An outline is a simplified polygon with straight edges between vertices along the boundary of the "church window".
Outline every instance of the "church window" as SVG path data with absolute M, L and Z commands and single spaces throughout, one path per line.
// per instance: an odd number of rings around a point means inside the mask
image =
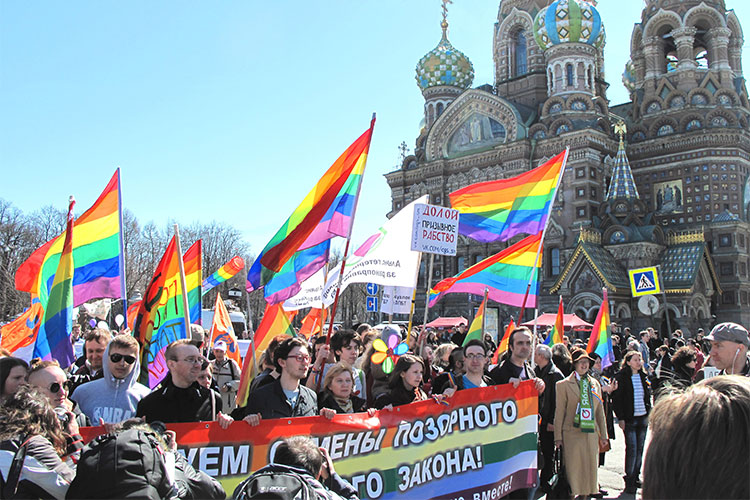
M 577 217 L 580 218 L 585 218 L 586 216 L 586 208 L 585 206 L 581 206 L 576 209 Z
M 684 107 L 685 105 L 685 101 L 684 97 L 680 96 L 676 96 L 670 101 L 669 106 L 670 108 L 675 109 L 680 109 Z
M 733 291 L 724 291 L 722 295 L 722 303 L 725 304 L 735 304 L 736 301 L 735 296 L 735 292 Z
M 514 41 L 514 76 L 520 76 L 526 74 L 527 70 L 527 42 L 526 37 L 523 31 L 519 31 L 515 36 Z
M 716 117 L 712 118 L 711 123 L 713 127 L 727 127 L 728 123 L 727 119 L 722 116 L 714 116 Z
M 674 130 L 672 126 L 668 124 L 666 124 L 661 126 L 658 130 L 657 134 L 658 136 L 662 136 L 670 134 L 674 132 Z
M 457 272 L 461 272 L 465 270 L 466 268 L 465 261 L 465 257 L 463 256 L 459 256 L 457 260 L 457 268 L 458 266 Z
M 727 247 L 731 246 L 732 241 L 731 236 L 730 234 L 722 234 L 720 235 L 719 236 L 719 246 L 722 247 Z
M 701 121 L 697 119 L 693 119 L 687 124 L 686 129 L 688 131 L 699 129 L 702 127 Z
M 574 100 L 571 105 L 571 109 L 579 111 L 585 111 L 589 108 L 588 107 L 586 102 L 581 100 Z
M 731 106 L 732 104 L 732 100 L 730 96 L 726 94 L 720 94 L 717 99 L 720 106 Z
M 573 65 L 571 64 L 567 64 L 566 67 L 566 84 L 568 88 L 573 87 L 574 83 L 574 74 Z
M 591 179 L 596 179 L 597 177 L 596 171 L 595 168 L 590 168 L 589 171 L 589 175 Z
M 657 101 L 652 101 L 647 108 L 647 113 L 652 113 L 657 112 L 661 110 L 661 106 L 659 102 Z
M 579 178 L 583 178 L 585 175 L 585 169 L 583 168 L 577 168 L 576 171 L 576 177 Z
M 591 198 L 594 200 L 598 199 L 597 198 L 597 192 L 596 188 L 591 187 Z
M 570 129 L 570 127 L 566 124 L 561 124 L 556 130 L 556 134 L 558 135 L 562 133 L 568 132 Z
M 645 136 L 644 132 L 640 131 L 636 131 L 632 136 L 632 140 L 635 142 L 645 140 L 646 136 Z
M 560 248 L 552 248 L 550 254 L 550 271 L 552 276 L 556 276 L 560 274 Z
M 475 254 L 473 260 L 474 264 L 481 262 L 484 258 L 482 254 Z
M 697 93 L 692 96 L 691 101 L 692 105 L 707 105 L 707 100 L 706 98 L 703 94 Z
M 546 132 L 543 130 L 538 130 L 533 134 L 533 138 L 536 139 L 542 139 L 546 138 Z
M 436 109 L 437 113 L 437 117 L 439 117 L 442 113 L 444 110 L 444 105 L 441 101 L 439 104 L 438 102 Z
M 585 189 L 583 188 L 577 188 L 576 194 L 576 198 L 584 198 L 585 196 Z

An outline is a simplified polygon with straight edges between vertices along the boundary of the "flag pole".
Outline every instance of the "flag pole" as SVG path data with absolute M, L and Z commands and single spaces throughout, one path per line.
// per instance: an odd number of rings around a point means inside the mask
M 254 339 L 255 333 L 254 327 L 250 336 L 250 348 L 252 352 L 253 366 L 253 379 L 258 375 L 258 371 Z M 251 293 L 245 290 L 246 294 L 246 302 L 248 314 L 248 321 L 251 325 L 251 306 L 249 294 Z M 248 273 L 247 264 L 245 261 L 245 263 L 243 271 L 246 277 Z
M 179 271 L 181 288 L 182 290 L 182 297 L 184 312 L 184 319 L 187 338 L 191 338 L 189 315 L 189 306 L 187 294 L 186 281 L 184 266 L 180 241 L 178 224 L 174 224 L 174 232 L 176 245 L 176 249 L 178 256 Z
M 352 235 L 352 231 L 358 204 L 361 187 L 364 176 L 367 159 L 363 165 L 362 172 L 357 188 L 357 192 L 354 203 L 348 234 L 337 284 L 335 296 L 332 308 L 329 327 L 326 339 L 326 344 L 329 345 L 332 332 L 340 294 L 340 290 L 345 270 L 346 261 L 348 254 Z M 370 142 L 373 132 L 377 114 L 373 113 L 370 126 Z
M 118 182 L 118 201 L 119 223 L 120 227 L 119 236 L 119 256 L 120 278 L 121 298 L 123 306 L 124 326 L 125 328 L 129 328 L 127 311 L 128 305 L 127 296 L 125 256 L 124 237 L 124 230 L 122 204 L 121 178 L 120 173 L 120 167 L 118 166 L 116 170 Z
M 484 341 L 484 336 L 486 328 L 486 304 L 487 302 L 489 289 L 486 287 L 484 292 L 484 296 L 483 300 L 484 308 L 482 318 L 481 329 L 481 333 L 482 337 L 481 340 Z
M 427 278 L 427 282 L 425 302 L 425 308 L 423 321 L 422 326 L 423 331 L 424 329 L 424 325 L 426 325 L 428 320 L 429 306 L 429 292 L 431 288 L 433 271 L 434 259 L 434 254 L 430 253 L 429 270 Z M 423 335 L 419 348 L 419 352 L 421 353 L 425 342 L 425 338 Z
M 417 286 L 420 268 L 421 268 L 422 252 L 419 252 L 414 282 L 415 284 L 412 295 L 411 305 L 407 330 L 406 342 L 408 343 L 411 335 L 412 326 L 413 318 L 415 307 Z M 429 288 L 427 291 L 428 299 L 429 301 Z
M 560 173 L 550 204 L 548 211 L 547 216 L 540 240 L 535 261 L 535 266 L 532 270 L 529 279 L 520 311 L 518 324 L 520 325 L 523 321 L 524 312 L 528 296 L 535 271 L 538 275 L 541 253 L 544 239 L 554 205 L 557 193 L 562 180 L 565 169 L 567 165 L 567 161 L 569 153 L 569 145 L 566 148 Z

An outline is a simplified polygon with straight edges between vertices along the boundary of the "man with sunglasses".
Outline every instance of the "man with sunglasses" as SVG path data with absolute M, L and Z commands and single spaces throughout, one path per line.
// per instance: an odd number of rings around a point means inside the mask
M 118 335 L 111 340 L 104 353 L 102 366 L 103 372 L 103 378 L 97 379 L 82 385 L 77 388 L 71 397 L 94 425 L 118 423 L 135 416 L 137 406 L 139 401 L 149 394 L 149 388 L 137 382 L 140 366 L 138 358 L 139 345 L 136 339 L 129 335 Z

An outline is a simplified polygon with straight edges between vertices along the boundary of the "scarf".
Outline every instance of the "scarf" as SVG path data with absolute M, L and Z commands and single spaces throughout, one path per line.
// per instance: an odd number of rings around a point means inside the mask
M 334 399 L 344 413 L 354 413 L 353 406 L 353 402 L 351 398 L 341 399 L 334 396 Z
M 579 428 L 581 432 L 590 433 L 595 432 L 595 424 L 593 418 L 593 407 L 591 381 L 587 375 L 585 375 L 580 378 L 579 384 L 580 394 L 580 399 L 578 404 L 574 421 L 574 427 Z

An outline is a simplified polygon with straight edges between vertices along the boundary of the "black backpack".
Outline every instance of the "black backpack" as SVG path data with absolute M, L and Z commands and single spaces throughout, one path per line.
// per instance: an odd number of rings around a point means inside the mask
M 73 499 L 140 498 L 155 499 L 176 498 L 176 492 L 167 475 L 163 455 L 156 438 L 152 433 L 137 429 L 130 429 L 114 435 L 101 435 L 84 447 L 77 465 L 76 476 L 69 488 L 66 498 Z
M 263 499 L 284 500 L 315 500 L 320 496 L 311 483 L 312 475 L 298 473 L 298 469 L 272 464 L 259 470 L 238 485 L 233 494 L 235 500 Z

